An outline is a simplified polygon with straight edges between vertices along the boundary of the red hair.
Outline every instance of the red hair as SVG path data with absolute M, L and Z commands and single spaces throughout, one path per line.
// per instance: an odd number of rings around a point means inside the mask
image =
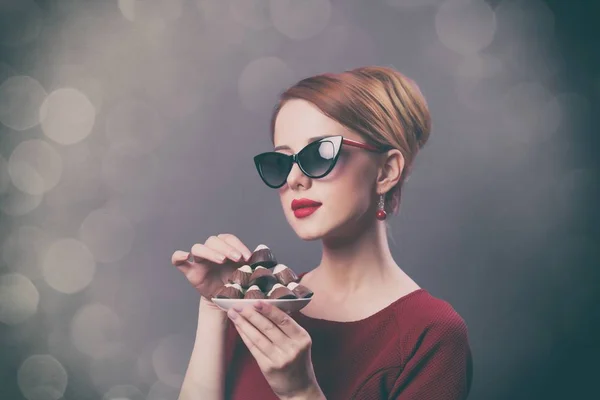
M 327 73 L 305 78 L 282 93 L 272 115 L 270 129 L 273 143 L 275 122 L 279 112 L 284 104 L 290 99 L 302 99 L 315 105 L 326 115 L 361 136 L 366 142 L 379 148 L 394 148 L 401 151 L 405 163 L 401 178 L 397 185 L 386 194 L 386 210 L 397 213 L 400 203 L 401 188 L 409 173 L 415 156 L 428 140 L 431 129 L 431 119 L 426 101 L 416 83 L 393 68 L 374 66 L 367 66 L 339 73 Z

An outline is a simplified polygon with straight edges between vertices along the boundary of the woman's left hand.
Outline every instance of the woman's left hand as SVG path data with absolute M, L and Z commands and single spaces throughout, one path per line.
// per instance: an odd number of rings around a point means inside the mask
M 323 393 L 319 387 L 315 376 L 311 358 L 311 349 L 312 341 L 308 333 L 287 314 L 278 308 L 264 302 L 259 302 L 252 306 L 248 306 L 241 308 L 234 307 L 228 311 L 228 315 L 233 322 L 242 339 L 257 362 L 264 376 L 276 395 L 281 399 L 324 399 Z

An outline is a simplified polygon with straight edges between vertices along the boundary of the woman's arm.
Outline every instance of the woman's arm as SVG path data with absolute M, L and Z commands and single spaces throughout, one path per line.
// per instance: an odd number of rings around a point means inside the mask
M 178 400 L 222 400 L 224 396 L 225 358 L 225 339 L 228 315 L 211 304 L 209 300 L 201 297 L 199 308 L 198 324 L 194 346 Z

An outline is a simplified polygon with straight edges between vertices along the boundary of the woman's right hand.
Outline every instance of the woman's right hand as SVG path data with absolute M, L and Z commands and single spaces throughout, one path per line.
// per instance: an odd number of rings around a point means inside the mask
M 206 240 L 204 244 L 196 244 L 192 247 L 190 252 L 180 251 L 175 251 L 172 256 L 172 264 L 178 268 L 185 276 L 192 285 L 205 299 L 210 299 L 214 294 L 218 290 L 226 283 L 233 271 L 246 263 L 249 259 L 252 253 L 237 237 L 231 234 L 220 234 L 216 236 L 211 236 Z

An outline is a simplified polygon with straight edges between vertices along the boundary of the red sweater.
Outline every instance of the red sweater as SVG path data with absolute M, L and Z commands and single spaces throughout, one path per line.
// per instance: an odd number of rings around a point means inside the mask
M 360 321 L 338 322 L 312 318 L 298 312 L 290 314 L 312 337 L 312 358 L 314 370 L 320 387 L 328 400 L 378 400 L 383 399 L 412 400 L 447 400 L 466 399 L 471 386 L 472 376 L 472 359 L 466 323 L 450 304 L 433 296 L 422 288 L 397 300 L 378 312 Z M 241 339 L 232 323 L 229 319 L 226 337 L 226 400 L 278 400 L 266 381 L 255 360 Z

